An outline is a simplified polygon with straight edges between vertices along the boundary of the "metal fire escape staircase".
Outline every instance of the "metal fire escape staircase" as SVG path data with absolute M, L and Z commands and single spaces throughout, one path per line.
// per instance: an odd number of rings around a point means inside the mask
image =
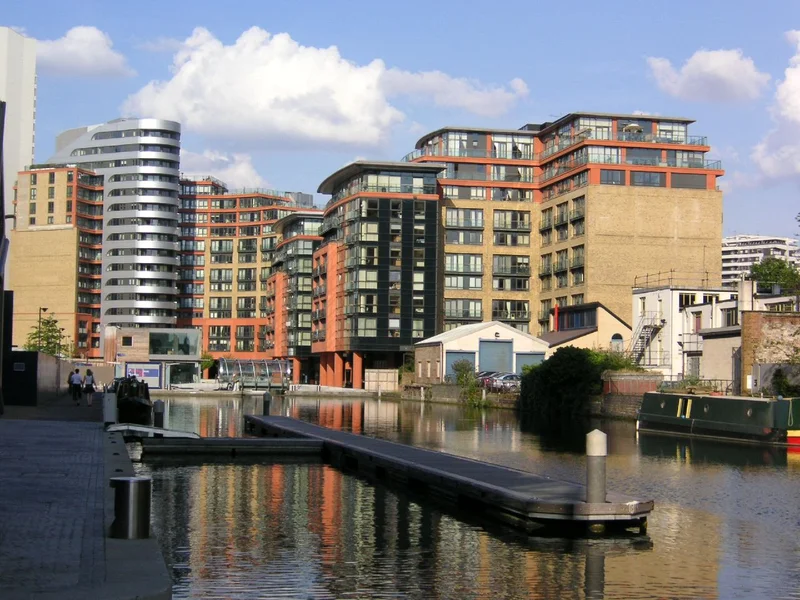
M 637 365 L 641 364 L 643 359 L 650 344 L 659 331 L 663 328 L 665 322 L 657 312 L 646 312 L 640 315 L 637 328 L 631 339 L 631 345 L 630 354 L 633 360 Z

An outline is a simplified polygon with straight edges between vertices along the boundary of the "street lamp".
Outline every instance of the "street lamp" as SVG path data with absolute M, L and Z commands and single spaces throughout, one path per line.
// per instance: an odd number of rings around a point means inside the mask
M 62 352 L 62 342 L 64 335 L 65 328 L 60 328 L 60 334 L 58 340 L 58 357 L 61 358 Z
M 38 311 L 38 352 L 42 350 L 41 330 L 42 318 L 42 313 L 47 312 L 48 308 L 44 307 L 39 307 Z

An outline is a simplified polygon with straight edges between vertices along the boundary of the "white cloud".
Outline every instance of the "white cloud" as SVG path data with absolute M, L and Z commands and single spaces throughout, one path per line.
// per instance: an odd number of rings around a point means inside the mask
M 231 189 L 238 188 L 270 187 L 268 183 L 256 170 L 252 163 L 251 155 L 238 153 L 228 154 L 210 150 L 206 150 L 201 153 L 197 153 L 181 149 L 181 170 L 188 178 L 211 175 L 225 182 Z
M 373 146 L 382 142 L 406 115 L 390 102 L 391 98 L 401 96 L 427 100 L 440 107 L 463 109 L 483 116 L 494 116 L 506 111 L 529 90 L 523 80 L 515 79 L 507 86 L 489 86 L 436 71 L 415 73 L 387 68 L 380 59 L 361 66 L 344 58 L 336 47 L 322 48 L 303 46 L 284 33 L 273 35 L 256 26 L 244 32 L 232 45 L 225 45 L 205 28 L 197 28 L 174 55 L 171 80 L 151 82 L 127 99 L 123 107 L 125 114 L 149 114 L 180 121 L 187 130 L 214 137 L 263 142 L 322 143 L 341 145 Z
M 659 116 L 659 113 L 656 113 L 639 110 L 635 110 L 631 113 L 634 115 L 641 116 Z
M 670 95 L 685 100 L 696 101 L 720 102 L 753 100 L 759 97 L 769 81 L 770 75 L 759 71 L 751 58 L 744 56 L 741 50 L 698 50 L 686 61 L 678 72 L 667 58 L 648 57 L 647 62 L 659 88 Z
M 786 34 L 787 40 L 795 46 L 795 54 L 790 58 L 788 67 L 784 73 L 784 79 L 778 83 L 772 108 L 772 115 L 776 125 L 753 149 L 751 157 L 764 176 L 771 178 L 800 177 L 800 31 L 791 31 Z
M 136 72 L 128 66 L 125 57 L 113 49 L 113 43 L 108 35 L 93 26 L 78 26 L 69 30 L 63 37 L 56 40 L 38 40 L 37 45 L 37 67 L 40 71 L 59 76 L 100 77 L 134 76 Z
M 12 26 L 14 25 L 10 26 L 10 29 L 21 35 L 26 36 L 27 36 L 27 31 L 26 27 L 22 26 Z

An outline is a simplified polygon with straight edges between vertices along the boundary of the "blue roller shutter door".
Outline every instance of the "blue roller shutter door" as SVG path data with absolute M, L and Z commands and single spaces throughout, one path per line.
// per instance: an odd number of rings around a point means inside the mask
M 467 360 L 472 363 L 474 368 L 475 362 L 475 352 L 453 351 L 446 351 L 445 360 L 445 375 L 454 375 L 452 365 L 459 360 Z
M 531 365 L 538 365 L 544 361 L 545 352 L 539 353 L 516 353 L 516 374 L 522 375 L 523 367 Z
M 513 366 L 513 341 L 480 340 L 479 345 L 479 366 L 481 371 L 512 372 Z

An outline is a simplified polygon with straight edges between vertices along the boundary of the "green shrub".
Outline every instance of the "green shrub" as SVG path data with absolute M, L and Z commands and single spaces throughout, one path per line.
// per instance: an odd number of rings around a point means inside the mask
M 452 368 L 455 375 L 456 384 L 461 388 L 460 393 L 461 401 L 466 403 L 471 406 L 481 406 L 483 403 L 482 396 L 482 392 L 475 372 L 473 363 L 467 360 L 460 360 L 453 363 Z

